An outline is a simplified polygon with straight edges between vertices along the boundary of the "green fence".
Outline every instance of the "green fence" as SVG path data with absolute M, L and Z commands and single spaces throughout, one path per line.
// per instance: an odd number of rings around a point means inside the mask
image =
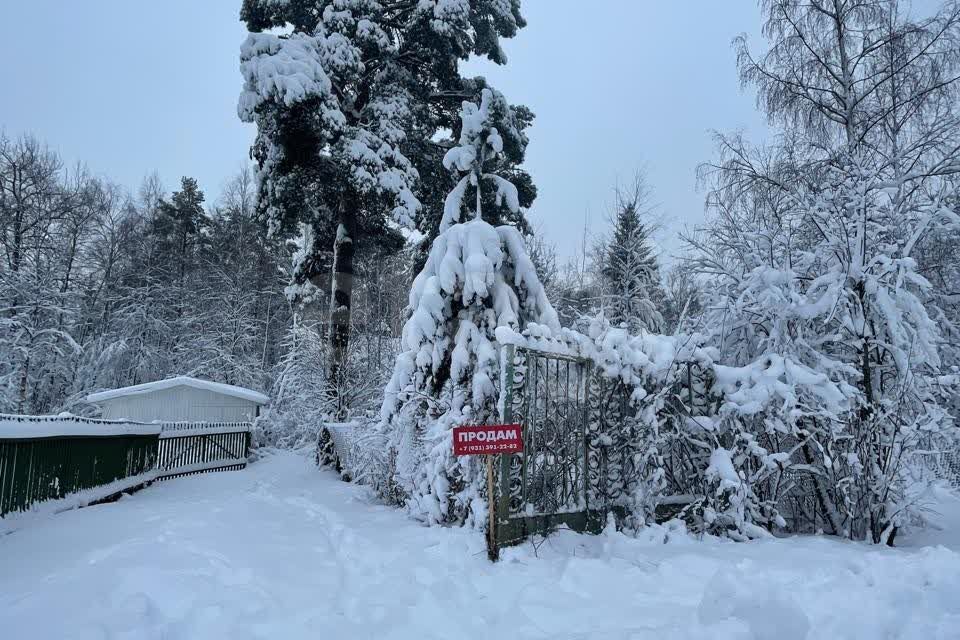
M 59 499 L 87 490 L 113 488 L 118 492 L 151 480 L 155 472 L 160 426 L 81 418 L 70 416 L 20 416 L 0 415 L 0 517 L 12 512 L 25 511 L 40 502 Z

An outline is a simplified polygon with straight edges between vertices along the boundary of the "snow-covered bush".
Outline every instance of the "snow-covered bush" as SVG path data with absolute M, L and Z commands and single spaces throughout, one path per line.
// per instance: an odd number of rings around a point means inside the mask
M 711 278 L 713 295 L 703 320 L 718 355 L 714 392 L 719 400 L 719 427 L 729 433 L 741 454 L 733 456 L 734 466 L 751 488 L 768 527 L 781 522 L 774 505 L 789 505 L 789 529 L 817 530 L 880 542 L 911 517 L 914 451 L 949 447 L 953 431 L 949 416 L 941 407 L 940 334 L 923 301 L 930 286 L 909 254 L 913 242 L 896 215 L 896 198 L 884 187 L 885 177 L 860 156 L 823 164 L 814 182 L 801 183 L 785 193 L 756 182 L 748 193 L 717 193 L 724 200 L 723 209 L 702 241 L 698 265 Z M 919 225 L 942 224 L 953 216 L 948 210 L 933 210 Z M 796 169 L 780 166 L 768 169 L 784 185 Z
M 315 443 L 320 428 L 333 414 L 333 401 L 328 396 L 328 387 L 326 377 L 326 343 L 317 326 L 296 319 L 286 338 L 286 353 L 278 366 L 279 370 L 271 392 L 271 404 L 256 422 L 254 433 L 258 444 L 286 448 L 300 448 Z

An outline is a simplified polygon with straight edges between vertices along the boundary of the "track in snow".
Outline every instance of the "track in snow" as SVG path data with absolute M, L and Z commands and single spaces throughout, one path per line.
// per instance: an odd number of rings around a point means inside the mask
M 497 566 L 487 563 L 481 534 L 463 530 L 421 527 L 397 510 L 375 504 L 361 488 L 343 483 L 331 472 L 318 472 L 303 456 L 276 452 L 243 471 L 189 477 L 157 484 L 121 501 L 44 518 L 0 539 L 0 636 L 5 638 L 136 639 L 372 639 L 549 638 L 553 639 L 700 638 L 960 638 L 960 554 L 940 546 L 893 550 L 815 538 L 737 544 L 714 540 L 699 541 L 655 527 L 639 540 L 619 535 L 586 536 L 558 533 L 535 551 L 531 545 L 509 550 Z

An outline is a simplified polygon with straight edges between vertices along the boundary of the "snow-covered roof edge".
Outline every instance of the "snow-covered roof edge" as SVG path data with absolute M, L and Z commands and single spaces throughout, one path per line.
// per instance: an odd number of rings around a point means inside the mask
M 121 397 L 148 393 L 180 386 L 188 386 L 246 400 L 260 404 L 265 404 L 269 403 L 269 397 L 259 392 L 241 387 L 183 376 L 172 378 L 90 394 L 86 398 L 86 402 L 93 403 Z

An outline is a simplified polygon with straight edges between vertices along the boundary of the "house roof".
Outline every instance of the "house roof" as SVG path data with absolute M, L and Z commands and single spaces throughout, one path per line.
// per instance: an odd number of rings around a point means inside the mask
M 262 393 L 241 387 L 183 376 L 171 378 L 91 394 L 86 397 L 86 402 L 95 403 L 121 397 L 148 393 L 180 386 L 188 386 L 250 401 L 261 405 L 269 403 L 269 398 Z

